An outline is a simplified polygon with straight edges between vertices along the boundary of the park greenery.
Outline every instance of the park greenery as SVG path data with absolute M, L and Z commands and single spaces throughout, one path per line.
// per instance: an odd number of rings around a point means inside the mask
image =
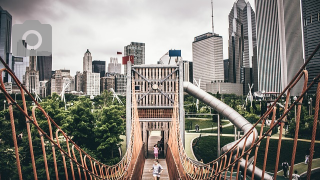
M 111 165 L 116 163 L 120 160 L 120 156 L 118 148 L 121 141 L 120 137 L 125 131 L 125 107 L 117 102 L 112 102 L 112 94 L 106 90 L 105 92 L 91 100 L 89 97 L 66 94 L 67 106 L 65 111 L 65 104 L 56 93 L 45 98 L 39 103 L 48 114 L 72 140 L 90 155 L 103 163 Z M 8 107 L 6 104 L 6 110 L 0 111 L 0 120 L 0 172 L 0 179 L 18 179 L 12 136 Z M 26 120 L 23 114 L 13 105 L 13 111 L 15 122 L 15 126 L 17 135 L 21 133 L 24 134 L 20 140 L 18 137 L 19 155 L 24 179 L 33 179 L 32 167 L 26 125 Z M 34 154 L 39 179 L 45 178 L 45 172 L 43 160 L 40 138 L 37 130 L 32 124 L 31 129 Z M 45 138 L 48 165 L 51 178 L 55 178 L 51 145 Z M 36 114 L 38 125 L 49 135 L 48 122 L 44 115 L 37 109 Z M 59 178 L 64 179 L 64 172 L 61 153 L 56 148 L 57 161 L 59 169 Z M 31 117 L 32 103 L 30 98 L 26 97 L 28 107 L 28 113 Z M 16 95 L 17 103 L 22 107 L 21 95 Z M 61 143 L 62 149 L 67 149 L 65 144 L 62 139 Z M 4 101 L 4 95 L 0 93 L 0 102 Z M 55 134 L 56 128 L 53 126 L 53 133 Z M 67 173 L 72 173 L 69 168 Z M 70 164 L 66 166 L 70 168 Z

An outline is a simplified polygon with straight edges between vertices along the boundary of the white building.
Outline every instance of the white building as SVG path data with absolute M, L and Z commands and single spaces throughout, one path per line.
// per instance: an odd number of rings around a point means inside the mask
M 25 80 L 24 75 L 25 77 L 26 69 L 29 65 L 29 57 L 16 57 L 15 55 L 14 60 L 14 72 L 16 76 L 20 81 L 21 82 L 23 83 Z
M 83 61 L 83 90 L 86 95 L 95 96 L 100 95 L 100 73 L 92 73 L 92 59 L 91 52 L 87 49 L 86 53 L 84 54 Z
M 201 78 L 201 84 L 200 88 L 206 91 L 206 84 L 213 82 L 223 82 L 224 80 L 223 54 L 223 40 L 221 36 L 209 32 L 202 35 L 195 37 L 192 45 L 193 59 L 193 76 L 198 82 Z

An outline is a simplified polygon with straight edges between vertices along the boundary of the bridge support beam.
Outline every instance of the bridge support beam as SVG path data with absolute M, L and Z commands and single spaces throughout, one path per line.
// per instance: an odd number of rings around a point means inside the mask
M 131 83 L 131 63 L 129 60 L 127 63 L 127 80 L 126 97 L 126 143 L 127 149 L 130 142 L 131 125 L 131 121 L 132 117 L 131 118 L 132 113 L 132 109 L 131 90 L 132 92 Z

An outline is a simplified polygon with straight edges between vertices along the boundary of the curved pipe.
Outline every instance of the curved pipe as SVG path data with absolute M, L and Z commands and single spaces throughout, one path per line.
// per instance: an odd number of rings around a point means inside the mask
M 229 121 L 246 134 L 252 127 L 254 126 L 232 108 L 227 105 L 196 86 L 189 82 L 183 82 L 183 85 L 184 91 L 198 99 L 203 102 L 207 105 L 211 107 L 229 120 Z M 256 129 L 254 128 L 252 133 L 248 136 L 246 143 L 244 138 L 239 142 L 238 147 L 241 149 L 245 148 L 249 148 L 254 142 L 257 138 L 257 136 L 253 137 L 255 135 L 253 134 L 258 134 Z M 234 142 L 229 143 L 224 146 L 220 149 L 222 154 L 226 152 L 234 146 L 238 141 L 234 141 Z M 255 167 L 255 177 L 261 179 L 262 172 L 259 168 Z M 242 159 L 240 165 L 242 169 L 245 168 L 245 161 L 246 160 Z M 247 171 L 251 174 L 253 166 L 252 165 L 247 167 Z M 264 179 L 272 179 L 272 177 L 266 173 L 265 172 Z

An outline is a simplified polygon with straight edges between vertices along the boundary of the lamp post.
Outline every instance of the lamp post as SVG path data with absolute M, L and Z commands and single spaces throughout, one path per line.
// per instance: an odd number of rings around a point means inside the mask
M 4 100 L 4 112 L 5 110 L 5 106 L 6 100 Z
M 293 98 L 295 105 L 295 123 L 296 121 L 296 105 L 295 100 L 296 102 L 297 98 L 295 95 Z
M 309 106 L 309 115 L 312 115 L 312 98 L 310 98 L 308 102 Z
M 218 135 L 217 150 L 217 157 L 221 156 L 220 155 L 220 116 L 221 115 L 217 114 L 217 122 L 218 120 L 217 129 Z

